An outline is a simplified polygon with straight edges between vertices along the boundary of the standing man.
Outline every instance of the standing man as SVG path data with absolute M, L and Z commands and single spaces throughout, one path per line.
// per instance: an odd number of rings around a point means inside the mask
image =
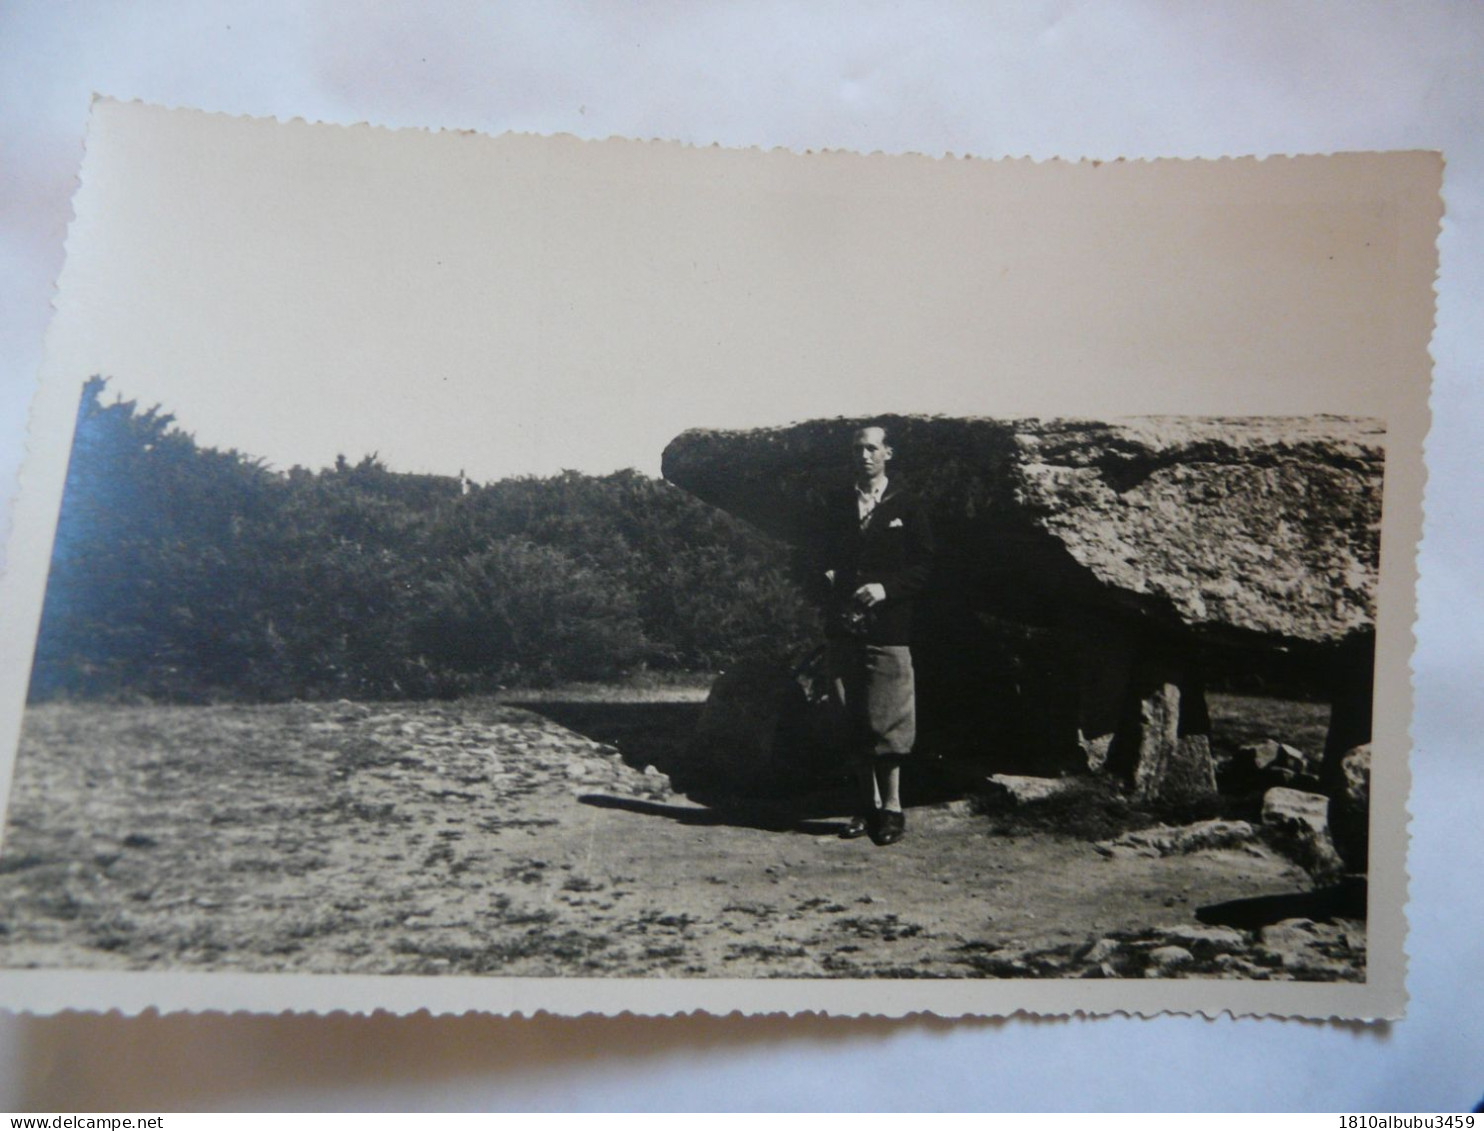
M 926 514 L 898 477 L 887 473 L 893 451 L 885 425 L 870 425 L 853 433 L 851 451 L 854 486 L 831 498 L 823 516 L 823 559 L 816 577 L 824 582 L 828 661 L 832 693 L 843 721 L 848 755 L 856 765 L 860 792 L 859 808 L 840 836 L 850 839 L 869 834 L 877 845 L 894 844 L 906 831 L 900 795 L 901 764 L 912 752 L 916 734 L 914 673 L 909 649 L 913 600 L 929 581 L 934 543 Z

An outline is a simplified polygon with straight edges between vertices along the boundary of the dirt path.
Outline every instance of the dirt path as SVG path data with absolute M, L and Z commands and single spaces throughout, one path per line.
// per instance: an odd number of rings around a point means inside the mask
M 1304 887 L 1297 869 L 1259 844 L 1158 859 L 1106 859 L 1088 842 L 1054 835 L 1000 836 L 963 801 L 911 810 L 908 839 L 889 849 L 837 838 L 847 799 L 823 798 L 807 813 L 710 810 L 672 792 L 664 775 L 629 766 L 616 751 L 526 709 L 486 702 L 450 704 L 346 704 L 187 708 L 49 705 L 28 710 L 0 865 L 0 960 L 4 965 L 349 972 L 727 976 L 1017 976 L 1085 972 L 1087 944 L 1112 936 L 1127 954 L 1182 936 L 1196 956 L 1242 950 L 1254 937 L 1221 943 L 1194 919 L 1196 905 Z M 1346 976 L 1364 942 L 1353 928 L 1328 976 Z M 1263 968 L 1230 960 L 1228 975 L 1269 976 Z

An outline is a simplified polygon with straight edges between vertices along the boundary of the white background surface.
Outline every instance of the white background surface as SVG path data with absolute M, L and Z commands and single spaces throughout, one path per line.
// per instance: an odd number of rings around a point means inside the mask
M 1382 1028 L 1183 1018 L 954 1023 L 761 1019 L 5 1018 L 0 1107 L 36 1104 L 54 1109 L 229 1107 L 1240 1109 L 1421 1110 L 1470 1108 L 1484 1093 L 1484 913 L 1481 909 L 1480 733 L 1480 467 L 1474 437 L 1484 423 L 1480 331 L 1484 182 L 1484 7 L 1476 4 L 699 4 L 695 5 L 77 4 L 35 2 L 0 5 L 0 494 L 14 481 L 91 93 L 229 112 L 339 122 L 668 138 L 701 144 L 1104 158 L 1438 148 L 1448 156 L 1428 497 L 1416 669 L 1411 1007 L 1406 1021 Z

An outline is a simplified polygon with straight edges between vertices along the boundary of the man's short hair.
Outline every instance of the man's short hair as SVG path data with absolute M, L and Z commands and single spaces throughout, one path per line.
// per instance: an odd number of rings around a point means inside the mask
M 851 435 L 858 435 L 870 429 L 877 429 L 881 431 L 883 443 L 890 447 L 892 427 L 889 421 L 880 419 L 873 419 L 860 424 Z

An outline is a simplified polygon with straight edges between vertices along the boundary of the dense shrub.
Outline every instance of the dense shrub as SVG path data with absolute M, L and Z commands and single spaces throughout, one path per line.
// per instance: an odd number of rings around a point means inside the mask
M 374 456 L 320 471 L 275 472 L 248 456 L 198 447 L 165 413 L 103 398 L 104 383 L 95 379 L 84 391 L 64 496 L 31 688 L 32 698 L 134 694 L 171 699 L 429 695 L 497 684 L 609 678 L 638 666 L 712 671 L 749 654 L 793 652 L 814 633 L 813 619 L 788 576 L 786 551 L 744 524 L 667 484 L 633 472 L 509 479 L 463 493 L 456 478 L 393 473 Z
M 614 676 L 643 656 L 644 636 L 633 594 L 591 568 L 580 565 L 560 549 L 505 537 L 485 548 L 448 563 L 426 583 L 426 603 L 414 619 L 413 642 L 419 654 L 438 657 L 451 674 L 468 677 L 493 672 L 511 681 L 547 683 L 559 678 L 598 679 Z

